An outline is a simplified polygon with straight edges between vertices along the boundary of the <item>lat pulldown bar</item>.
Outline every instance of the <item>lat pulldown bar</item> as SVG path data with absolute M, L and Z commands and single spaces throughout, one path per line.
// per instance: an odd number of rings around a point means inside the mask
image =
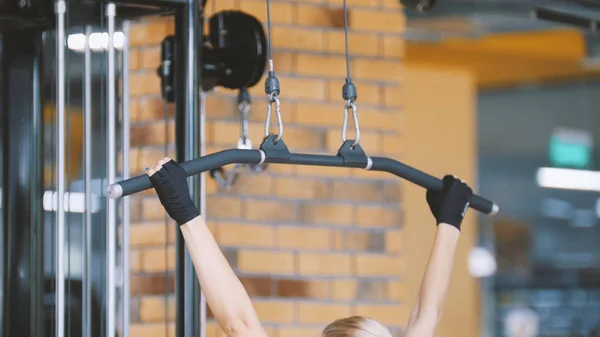
M 359 168 L 368 170 L 388 172 L 427 189 L 438 190 L 442 188 L 441 180 L 421 171 L 393 159 L 382 157 L 368 157 L 359 145 L 352 148 L 353 140 L 346 140 L 338 151 L 337 156 L 291 153 L 282 140 L 275 142 L 276 135 L 269 135 L 263 142 L 258 150 L 228 149 L 185 162 L 180 164 L 189 176 L 198 174 L 230 164 L 261 164 L 265 163 L 299 165 Z M 150 180 L 146 174 L 108 185 L 107 192 L 109 197 L 113 199 L 133 194 L 152 188 Z M 499 208 L 494 202 L 477 195 L 473 195 L 471 200 L 470 207 L 485 214 L 494 215 L 498 212 Z

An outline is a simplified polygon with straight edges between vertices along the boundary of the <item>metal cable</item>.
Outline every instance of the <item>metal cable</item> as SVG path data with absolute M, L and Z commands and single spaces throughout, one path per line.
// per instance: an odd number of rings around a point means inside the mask
M 343 126 L 342 135 L 342 140 L 346 142 L 346 133 L 348 118 L 348 110 L 351 109 L 355 128 L 355 139 L 352 145 L 352 147 L 358 146 L 360 139 L 360 130 L 358 122 L 358 114 L 355 102 L 357 98 L 357 91 L 356 87 L 352 81 L 350 71 L 349 38 L 348 17 L 347 1 L 343 1 L 344 22 L 345 44 L 346 72 L 346 78 L 342 90 L 342 96 L 345 101 Z
M 349 54 L 349 39 L 348 35 L 349 30 L 348 25 L 347 8 L 347 4 L 346 0 L 344 0 L 343 3 L 344 20 L 345 42 L 345 48 L 346 70 L 346 78 L 349 82 L 353 82 L 351 80 L 351 76 Z
M 271 17 L 270 4 L 270 0 L 266 0 L 267 14 L 268 39 L 268 50 L 269 66 L 269 70 L 270 72 L 274 72 L 273 56 L 272 49 L 272 44 L 271 23 Z
M 169 308 L 168 304 L 169 290 L 169 273 L 168 268 L 165 268 L 164 276 L 165 278 L 165 288 L 164 297 L 165 315 L 164 319 L 165 325 L 165 336 L 169 337 Z M 163 149 L 164 155 L 166 158 L 168 155 L 169 140 L 168 125 L 169 120 L 168 111 L 168 104 L 163 100 L 163 111 L 164 133 L 165 141 Z M 165 235 L 164 258 L 165 266 L 168 266 L 168 251 L 169 225 L 168 227 L 169 217 L 165 212 L 164 219 L 165 231 Z

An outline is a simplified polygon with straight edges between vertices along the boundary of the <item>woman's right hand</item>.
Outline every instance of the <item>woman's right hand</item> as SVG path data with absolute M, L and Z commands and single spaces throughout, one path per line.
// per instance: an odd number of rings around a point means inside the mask
M 177 163 L 166 156 L 150 167 L 146 169 L 146 173 L 149 177 L 162 205 L 171 218 L 177 222 L 180 226 L 192 220 L 200 215 L 191 198 L 187 182 L 187 174 L 183 168 Z

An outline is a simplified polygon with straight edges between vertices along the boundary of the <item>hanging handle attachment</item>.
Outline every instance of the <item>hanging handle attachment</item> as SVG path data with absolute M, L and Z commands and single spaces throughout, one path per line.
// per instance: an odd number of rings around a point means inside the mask
M 278 132 L 276 137 L 274 141 L 277 142 L 282 139 L 283 133 L 283 124 L 281 115 L 280 102 L 278 97 L 280 93 L 280 87 L 278 78 L 275 75 L 273 71 L 270 71 L 268 76 L 265 82 L 265 92 L 268 98 L 267 106 L 267 110 L 265 124 L 265 137 L 268 137 L 270 133 L 270 122 L 272 111 L 272 107 L 275 103 L 276 116 L 278 124 Z
M 350 110 L 352 115 L 355 129 L 355 139 L 352 145 L 353 148 L 359 145 L 360 137 L 360 130 L 358 118 L 358 111 L 355 102 L 357 98 L 357 91 L 356 87 L 348 76 L 342 89 L 342 96 L 345 101 L 344 112 L 344 116 L 342 130 L 342 141 L 346 142 L 347 138 L 346 134 L 348 125 L 348 111 Z
M 222 167 L 210 170 L 210 176 L 218 183 L 221 188 L 228 190 L 234 185 L 238 177 L 245 172 L 249 172 L 254 174 L 258 174 L 262 172 L 266 169 L 267 165 L 266 163 L 258 164 L 250 164 L 238 163 L 230 170 L 226 170 Z M 240 116 L 241 135 L 237 143 L 237 150 L 252 150 L 253 147 L 250 139 L 248 130 L 249 128 L 248 118 L 251 108 L 251 97 L 246 87 L 240 89 L 238 96 L 238 108 Z
M 252 145 L 250 140 L 248 136 L 248 116 L 250 111 L 251 105 L 251 101 L 249 93 L 246 88 L 241 88 L 238 95 L 238 108 L 241 115 L 241 136 L 236 148 L 241 149 L 251 149 Z

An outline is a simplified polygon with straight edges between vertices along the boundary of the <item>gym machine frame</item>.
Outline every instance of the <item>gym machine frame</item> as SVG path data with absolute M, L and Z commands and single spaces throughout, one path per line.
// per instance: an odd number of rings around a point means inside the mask
M 201 38 L 203 34 L 203 19 L 205 0 L 161 0 L 157 1 L 131 0 L 119 0 L 109 3 L 113 17 L 124 19 L 160 14 L 174 14 L 175 22 L 175 44 L 174 87 L 176 139 L 176 160 L 184 161 L 201 156 L 200 135 L 203 126 L 200 114 L 199 81 L 201 69 Z M 204 303 L 189 254 L 187 254 L 181 233 L 177 231 L 176 235 L 175 298 L 175 337 L 204 336 Z M 203 202 L 204 187 L 199 179 L 191 178 L 190 182 L 192 199 L 198 204 Z M 116 205 L 108 203 L 109 217 L 116 214 Z M 108 328 L 114 327 L 114 314 L 110 313 L 106 316 L 113 321 L 107 324 Z M 108 171 L 108 183 L 114 178 L 114 172 Z M 107 272 L 109 284 L 114 276 L 114 272 Z M 123 326 L 124 336 L 128 336 L 128 326 Z M 112 37 L 109 35 L 109 48 L 112 48 Z M 107 331 L 107 336 L 113 336 L 114 331 Z M 109 143 L 114 144 L 114 139 L 108 139 Z M 123 298 L 129 298 L 127 293 Z M 106 308 L 110 311 L 116 308 Z M 128 68 L 122 71 L 129 72 Z M 109 102 L 112 94 L 109 93 Z M 56 3 L 65 2 L 60 0 Z
M 175 63 L 174 68 L 176 141 L 177 161 L 184 161 L 199 157 L 201 149 L 199 145 L 201 125 L 199 85 L 203 28 L 203 16 L 206 0 L 118 0 L 106 2 L 71 0 L 46 0 L 21 2 L 6 0 L 0 2 L 0 33 L 5 33 L 1 48 L 22 44 L 23 35 L 8 35 L 17 32 L 27 32 L 27 41 L 32 40 L 21 51 L 1 53 L 3 66 L 16 62 L 4 68 L 0 96 L 4 97 L 2 109 L 10 118 L 2 116 L 0 122 L 1 130 L 10 130 L 9 122 L 18 121 L 24 130 L 16 129 L 10 134 L 22 131 L 22 135 L 40 134 L 41 127 L 40 70 L 39 57 L 42 31 L 55 29 L 57 46 L 57 83 L 56 92 L 57 106 L 58 144 L 64 143 L 65 105 L 65 85 L 64 58 L 66 46 L 66 26 L 81 26 L 97 24 L 109 16 L 109 48 L 113 48 L 112 37 L 115 21 L 161 14 L 175 15 Z M 30 161 L 41 160 L 41 136 L 28 146 L 33 152 L 31 156 L 17 156 L 17 150 L 2 153 L 3 163 L 2 182 L 17 182 L 9 176 L 20 176 L 19 167 L 30 167 L 25 186 L 3 184 L 2 194 L 4 201 L 4 225 L 13 229 L 13 224 L 32 224 L 19 229 L 17 234 L 27 240 L 13 242 L 27 242 L 31 252 L 21 263 L 28 264 L 23 269 L 30 290 L 28 294 L 29 298 L 21 299 L 22 306 L 15 308 L 9 304 L 15 303 L 17 292 L 10 290 L 3 299 L 3 311 L 0 320 L 10 324 L 2 324 L 2 335 L 21 334 L 39 336 L 43 333 L 42 314 L 42 274 L 41 227 L 41 206 L 38 201 L 42 194 L 41 188 L 42 174 Z M 175 292 L 176 298 L 176 337 L 204 336 L 203 326 L 202 299 L 191 261 L 185 251 L 181 235 L 178 231 L 176 238 Z M 65 178 L 61 173 L 57 179 L 56 207 L 57 211 L 57 235 L 64 235 Z M 57 277 L 56 333 L 65 333 L 64 320 L 65 303 L 61 283 L 62 277 Z M 191 179 L 191 193 L 195 202 L 202 203 L 203 188 L 200 179 Z M 57 172 L 61 172 L 65 165 L 64 147 L 57 146 Z M 7 100 L 13 89 L 23 89 L 21 95 L 30 95 L 28 99 Z M 0 280 L 4 289 L 18 285 L 11 282 L 18 272 L 12 264 L 8 277 L 12 284 L 4 284 L 4 278 Z M 15 194 L 19 188 L 26 192 L 18 200 Z M 116 206 L 113 202 L 108 213 L 116 214 Z M 26 53 L 28 58 L 12 57 L 21 52 Z M 109 100 L 115 100 L 114 87 L 110 87 L 111 93 Z M 64 241 L 57 238 L 57 246 L 62 250 Z M 107 275 L 113 278 L 108 282 L 114 284 L 114 272 Z M 107 336 L 113 337 L 116 331 L 107 331 Z M 106 325 L 114 327 L 114 314 L 110 315 L 113 322 Z M 108 174 L 109 181 L 114 178 L 114 171 Z M 2 237 L 3 247 L 10 237 Z M 57 265 L 57 275 L 65 267 Z M 128 327 L 124 327 L 124 336 L 128 336 Z M 103 13 L 103 8 L 110 8 L 110 13 Z M 9 144 L 2 142 L 3 149 L 7 149 Z M 109 65 L 115 66 L 115 60 L 111 59 Z M 114 147 L 115 139 L 108 140 Z M 7 132 L 1 132 L 3 141 Z M 22 111 L 27 111 L 20 116 L 16 115 Z M 36 309 L 27 309 L 31 304 Z M 20 214 L 19 219 L 12 216 Z M 65 22 L 68 14 L 69 23 Z M 19 83 L 8 83 L 15 80 Z M 117 308 L 107 308 L 112 311 Z

